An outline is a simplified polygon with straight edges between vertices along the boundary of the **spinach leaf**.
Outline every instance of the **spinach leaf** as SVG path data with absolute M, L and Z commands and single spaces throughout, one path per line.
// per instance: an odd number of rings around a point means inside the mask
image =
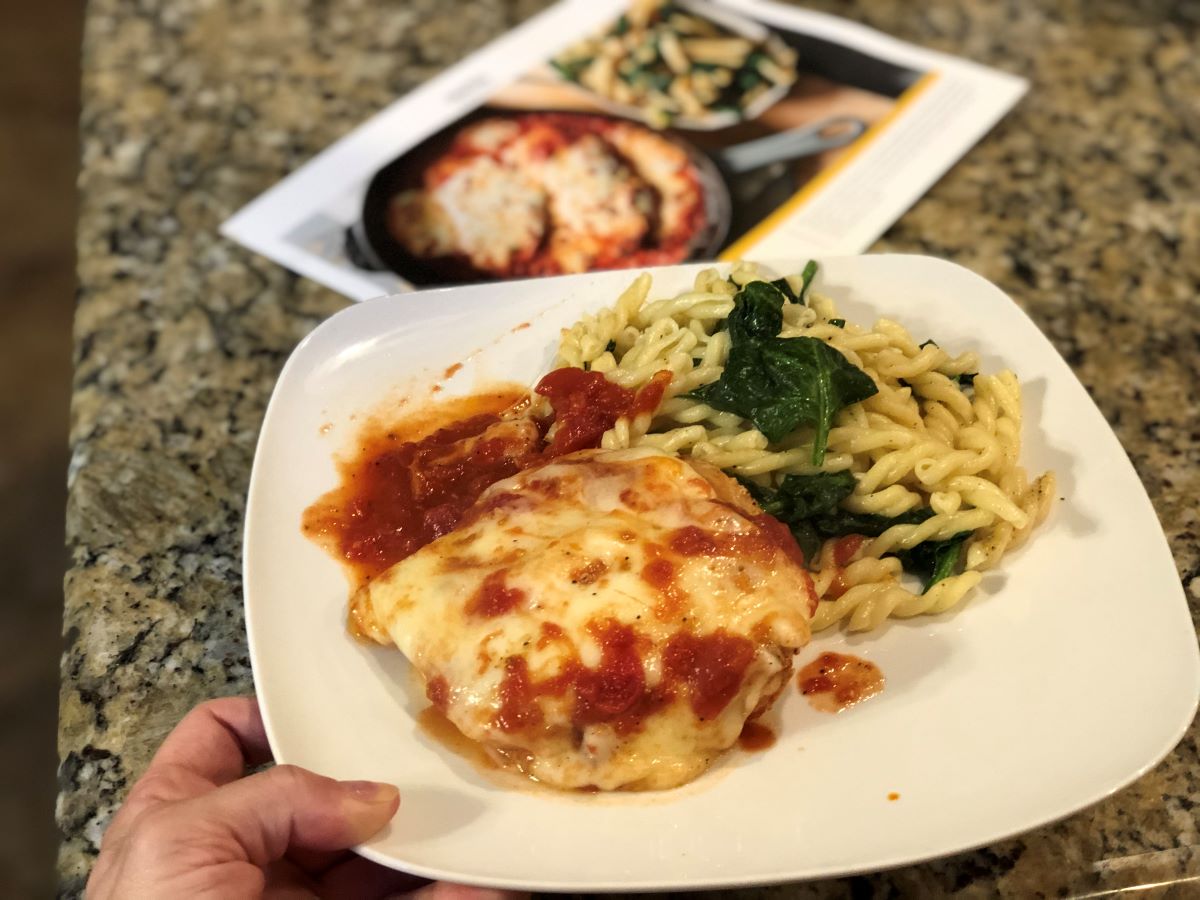
M 797 522 L 788 523 L 788 527 L 802 552 L 803 558 L 807 561 L 815 560 L 820 552 L 823 539 L 812 523 L 802 520 Z
M 784 294 L 788 302 L 793 303 L 800 303 L 799 298 L 793 290 L 786 278 L 780 278 L 768 283 Z
M 786 522 L 784 515 L 784 502 L 778 491 L 761 486 L 747 478 L 734 474 L 734 478 L 747 492 L 759 507 L 765 512 L 782 521 Z
M 551 59 L 549 64 L 566 80 L 574 82 L 578 82 L 584 69 L 591 63 L 592 58 L 586 58 L 567 62 Z
M 902 524 L 918 524 L 931 517 L 934 513 L 930 508 L 920 507 L 892 517 L 871 514 L 853 513 L 840 508 L 816 518 L 814 524 L 824 536 L 829 537 L 858 534 L 870 537 L 877 537 L 892 526 Z
M 824 537 L 819 530 L 814 517 L 825 517 L 836 512 L 841 501 L 852 493 L 856 481 L 851 472 L 845 471 L 834 473 L 819 473 L 804 475 L 794 474 L 786 476 L 781 484 L 777 495 L 782 514 L 806 559 L 814 559 L 819 553 Z
M 801 287 L 799 295 L 793 290 L 787 278 L 779 278 L 769 283 L 783 293 L 790 303 L 805 304 L 805 296 L 818 268 L 817 262 L 810 260 L 806 265 L 801 275 Z
M 819 466 L 824 458 L 829 428 L 836 412 L 851 403 L 860 401 L 878 392 L 871 378 L 822 341 L 811 337 L 777 338 L 783 322 L 782 307 L 787 295 L 768 282 L 752 282 L 744 286 L 735 297 L 735 305 L 726 321 L 732 346 L 721 378 L 699 388 L 690 395 L 715 408 L 749 418 L 770 441 L 777 441 L 802 424 L 814 427 L 812 463 Z M 804 270 L 809 281 L 815 268 L 815 262 Z
M 766 488 L 746 479 L 737 478 L 758 505 L 767 513 L 787 524 L 807 560 L 815 559 L 824 537 L 812 521 L 813 517 L 836 512 L 839 503 L 853 491 L 855 480 L 850 472 L 804 474 L 787 475 L 777 490 Z
M 799 294 L 799 302 L 806 303 L 806 296 L 818 270 L 818 265 L 815 260 L 809 260 L 801 274 L 802 285 Z
M 845 328 L 846 320 L 843 318 L 829 318 L 829 324 L 836 327 L 841 328 Z
M 782 306 L 787 296 L 771 283 L 758 281 L 749 283 L 740 289 L 735 298 L 735 305 L 726 320 L 732 344 L 743 344 L 759 339 L 771 339 L 776 337 L 782 328 L 783 321 Z
M 819 466 L 823 461 L 831 422 L 837 411 L 849 404 L 863 400 L 877 392 L 875 384 L 868 375 L 850 363 L 843 355 L 820 340 L 808 337 L 782 338 L 740 342 L 731 324 L 731 350 L 720 380 L 695 390 L 694 395 L 716 409 L 735 413 L 751 420 L 769 441 L 778 441 L 802 424 L 814 427 L 812 463 Z
M 807 559 L 815 559 L 823 540 L 854 533 L 874 538 L 896 524 L 918 524 L 934 514 L 929 508 L 918 508 L 893 517 L 854 513 L 841 509 L 840 504 L 854 490 L 855 478 L 848 470 L 834 473 L 792 474 L 785 477 L 778 489 L 765 488 L 746 479 L 738 479 L 758 505 L 766 512 L 788 525 Z
M 788 520 L 807 519 L 836 512 L 839 503 L 852 493 L 855 485 L 855 478 L 849 471 L 806 474 L 791 474 L 786 476 L 780 485 L 778 493 Z
M 962 373 L 956 376 L 949 376 L 952 381 L 956 381 L 961 386 L 973 386 L 974 379 L 978 373 Z M 928 346 L 938 347 L 936 340 L 928 339 L 918 345 L 920 350 Z
M 964 542 L 973 533 L 966 530 L 941 541 L 926 541 L 908 550 L 895 552 L 906 570 L 920 575 L 926 580 L 922 593 L 927 592 L 934 584 L 953 574 L 961 556 Z
M 875 538 L 894 525 L 921 523 L 935 514 L 931 508 L 919 507 L 893 517 L 849 512 L 840 508 L 840 504 L 854 490 L 855 478 L 851 472 L 787 475 L 777 489 L 770 489 L 743 478 L 737 479 L 763 510 L 788 526 L 807 560 L 815 560 L 825 540 L 852 534 Z M 894 552 L 906 570 L 923 577 L 925 593 L 939 581 L 953 574 L 960 561 L 963 545 L 972 532 L 964 531 L 942 541 L 927 541 L 911 549 Z

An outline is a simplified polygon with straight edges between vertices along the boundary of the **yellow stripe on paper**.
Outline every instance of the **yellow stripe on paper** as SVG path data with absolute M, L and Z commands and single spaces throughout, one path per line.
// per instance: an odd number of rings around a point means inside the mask
M 820 172 L 791 197 L 726 249 L 718 255 L 719 260 L 730 260 L 740 258 L 755 244 L 764 238 L 780 224 L 782 220 L 796 211 L 883 133 L 895 119 L 937 80 L 937 73 L 929 72 L 904 92 L 885 116 L 871 126 L 865 134 L 850 146 L 829 166 Z

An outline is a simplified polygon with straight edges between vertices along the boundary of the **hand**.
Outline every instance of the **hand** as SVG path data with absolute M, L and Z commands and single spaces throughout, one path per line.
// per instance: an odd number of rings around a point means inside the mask
M 366 781 L 338 781 L 286 764 L 244 778 L 246 768 L 270 761 L 270 752 L 256 700 L 245 697 L 210 701 L 193 709 L 167 738 L 107 829 L 87 886 L 89 900 L 177 897 L 199 898 L 318 897 L 379 898 L 420 888 L 419 895 L 460 900 L 498 900 L 512 895 L 502 892 L 427 882 L 368 862 L 347 849 L 370 838 L 390 821 L 400 805 L 399 791 L 392 785 Z

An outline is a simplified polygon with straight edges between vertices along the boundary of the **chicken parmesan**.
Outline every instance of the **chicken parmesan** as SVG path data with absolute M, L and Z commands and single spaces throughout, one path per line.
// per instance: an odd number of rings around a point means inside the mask
M 618 451 L 583 450 L 552 458 L 492 484 L 462 514 L 456 526 L 367 582 L 352 598 L 352 617 L 361 631 L 379 643 L 397 645 L 424 678 L 427 697 L 462 733 L 537 780 L 559 788 L 656 789 L 673 787 L 695 778 L 737 740 L 746 722 L 767 710 L 788 680 L 793 653 L 807 643 L 815 594 L 791 533 L 761 511 L 738 484 L 718 470 L 649 448 Z
M 695 165 L 681 145 L 638 124 L 595 115 L 562 112 L 492 115 L 464 126 L 453 136 L 448 147 L 423 168 L 418 183 L 400 191 L 390 201 L 387 230 L 405 251 L 443 277 L 464 280 L 572 273 L 604 268 L 672 263 L 684 260 L 707 222 L 702 185 Z

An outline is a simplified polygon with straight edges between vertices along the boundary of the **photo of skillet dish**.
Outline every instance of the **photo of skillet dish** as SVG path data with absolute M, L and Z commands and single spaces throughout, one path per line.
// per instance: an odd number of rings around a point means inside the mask
M 635 121 L 605 114 L 562 112 L 521 112 L 484 108 L 434 135 L 387 164 L 373 176 L 365 193 L 360 219 L 347 229 L 345 241 L 347 255 L 357 267 L 371 271 L 392 271 L 417 286 L 460 283 L 536 275 L 712 258 L 726 242 L 735 213 L 731 190 L 733 180 L 745 174 L 849 144 L 866 130 L 865 122 L 852 117 L 832 117 L 793 129 L 706 153 L 678 132 L 657 132 Z M 698 210 L 684 238 L 663 246 L 647 239 L 632 252 L 617 253 L 599 264 L 558 267 L 553 263 L 538 269 L 536 260 L 529 267 L 508 272 L 478 267 L 463 253 L 419 254 L 395 237 L 392 226 L 393 206 L 398 196 L 423 189 L 430 169 L 448 164 L 456 154 L 456 140 L 474 126 L 491 122 L 527 123 L 544 119 L 560 126 L 602 132 L 612 127 L 648 141 L 663 141 L 685 156 L 689 179 L 699 192 Z M 497 242 L 510 237 L 505 228 L 497 228 Z M 654 212 L 649 214 L 648 224 L 653 225 Z M 478 228 L 477 218 L 468 224 Z M 539 162 L 528 164 L 533 171 Z

